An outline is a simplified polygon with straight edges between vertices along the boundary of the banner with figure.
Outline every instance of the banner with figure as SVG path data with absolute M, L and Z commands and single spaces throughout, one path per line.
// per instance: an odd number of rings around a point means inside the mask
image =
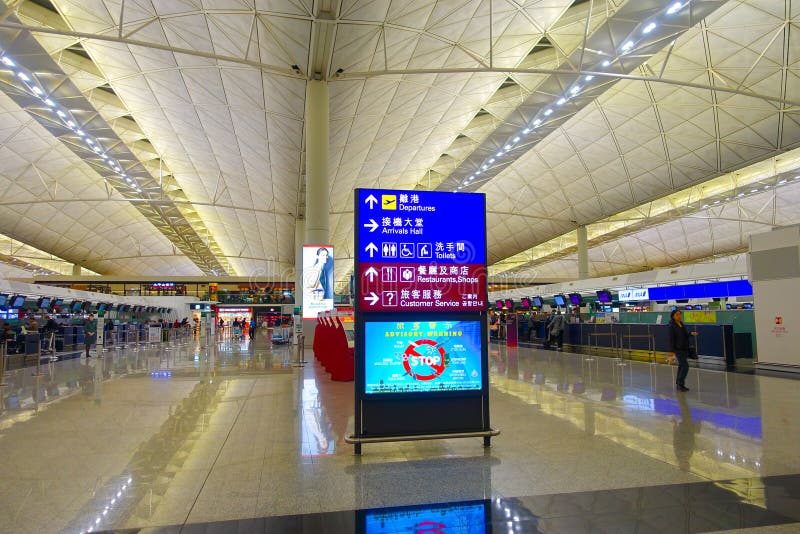
M 319 312 L 329 311 L 334 308 L 334 247 L 329 245 L 304 245 L 303 256 L 303 274 L 302 278 L 303 284 L 303 319 L 316 319 Z

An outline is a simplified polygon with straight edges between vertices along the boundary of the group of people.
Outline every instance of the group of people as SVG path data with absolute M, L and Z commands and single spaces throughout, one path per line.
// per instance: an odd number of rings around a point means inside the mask
M 255 317 L 251 318 L 249 321 L 245 318 L 235 317 L 233 321 L 230 324 L 232 336 L 237 337 L 248 335 L 250 339 L 254 339 L 257 325 Z M 221 317 L 218 324 L 220 331 L 226 326 L 225 320 Z

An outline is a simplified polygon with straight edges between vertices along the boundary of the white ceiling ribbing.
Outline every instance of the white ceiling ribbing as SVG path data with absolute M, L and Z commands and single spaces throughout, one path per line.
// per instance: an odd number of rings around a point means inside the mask
M 103 40 L 82 40 L 97 72 L 70 59 L 59 64 L 85 94 L 108 82 L 121 101 L 88 97 L 106 120 L 130 114 L 137 124 L 114 129 L 130 145 L 147 138 L 163 162 L 236 273 L 290 272 L 294 256 L 294 222 L 302 191 L 304 79 L 276 75 L 273 68 L 308 70 L 314 3 L 300 0 L 188 0 L 168 2 L 125 0 L 123 37 L 265 64 L 270 68 Z M 477 143 L 515 113 L 523 93 L 536 89 L 545 75 L 515 73 L 510 76 L 523 87 L 498 91 L 506 73 L 410 74 L 351 79 L 335 78 L 335 70 L 438 69 L 488 66 L 491 45 L 493 66 L 518 67 L 545 32 L 553 48 L 537 65 L 557 67 L 584 39 L 586 5 L 567 10 L 569 0 L 423 0 L 415 3 L 380 0 L 344 0 L 336 4 L 338 17 L 328 70 L 331 104 L 331 241 L 338 249 L 337 274 L 341 280 L 352 268 L 352 191 L 354 187 L 424 188 L 429 170 L 444 177 L 476 149 Z M 592 222 L 799 145 L 800 125 L 797 109 L 745 96 L 662 83 L 620 80 L 572 116 L 483 187 L 490 207 L 490 262 L 498 262 Z M 790 2 L 731 1 L 649 58 L 634 74 L 787 98 L 798 93 L 797 12 Z M 756 209 L 747 202 L 733 214 L 726 203 L 724 217 L 702 230 L 713 234 L 707 246 L 692 245 L 688 238 L 701 229 L 697 215 L 680 213 L 663 238 L 652 224 L 593 247 L 592 260 L 600 269 L 638 269 L 655 262 L 681 262 L 734 249 L 754 226 L 740 220 Z M 106 243 L 78 254 L 105 272 L 166 269 L 164 274 L 196 268 L 145 223 L 127 228 L 132 238 L 155 250 L 152 256 L 131 254 L 132 245 L 106 249 Z M 88 192 L 100 199 L 102 192 L 73 186 L 74 161 L 48 140 L 48 132 L 33 132 L 30 156 L 45 156 L 44 176 L 62 175 L 60 184 L 76 197 L 48 208 L 73 213 L 85 211 Z M 55 4 L 73 30 L 118 36 L 121 0 L 55 0 Z M 21 172 L 27 163 L 10 158 L 3 166 L 9 194 L 44 205 L 44 199 L 26 191 L 39 176 Z M 44 231 L 27 235 L 28 242 L 52 253 L 63 228 L 36 207 L 30 212 L 46 221 Z M 589 34 L 626 2 L 597 2 Z M 38 35 L 52 53 L 76 42 L 75 38 Z M 541 270 L 575 264 L 567 255 L 532 267 Z M 796 220 L 778 195 L 774 220 Z M 117 201 L 114 215 L 127 219 L 129 210 Z M 0 132 L 21 127 L 3 117 Z M 74 229 L 67 241 L 82 242 Z M 481 108 L 491 115 L 475 118 Z

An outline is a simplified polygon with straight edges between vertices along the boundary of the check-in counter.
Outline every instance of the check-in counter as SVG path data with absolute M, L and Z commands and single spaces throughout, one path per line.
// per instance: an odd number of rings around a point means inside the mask
M 631 351 L 660 352 L 664 353 L 669 352 L 669 324 L 611 323 L 570 323 L 564 337 L 565 344 L 590 350 L 597 348 L 620 353 Z M 692 339 L 697 343 L 697 356 L 711 359 L 718 358 L 721 364 L 734 365 L 736 357 L 752 357 L 749 335 L 745 338 L 738 334 L 734 338 L 733 325 L 705 324 L 687 324 L 689 331 L 698 331 L 698 336 Z M 526 325 L 521 325 L 519 334 L 522 341 L 546 338 L 544 321 L 534 321 L 532 326 L 533 338 L 529 337 L 531 328 Z
M 604 324 L 582 323 L 580 324 L 569 324 L 565 342 L 574 345 L 617 349 L 621 351 L 628 350 L 663 352 L 669 352 L 669 324 L 648 324 L 614 323 Z M 728 365 L 733 365 L 735 361 L 733 325 L 701 324 L 686 325 L 690 332 L 697 331 L 698 335 L 694 340 L 697 344 L 697 353 L 699 357 L 716 358 Z

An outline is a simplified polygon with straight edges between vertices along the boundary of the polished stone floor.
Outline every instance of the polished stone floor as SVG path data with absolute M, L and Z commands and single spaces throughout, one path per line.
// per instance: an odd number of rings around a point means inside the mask
M 754 528 L 791 529 L 800 521 L 800 396 L 796 379 L 691 369 L 688 394 L 673 392 L 675 367 L 521 348 L 490 347 L 492 426 L 503 431 L 486 450 L 480 438 L 369 444 L 358 457 L 342 438 L 353 428 L 353 383 L 332 382 L 317 364 L 295 367 L 293 348 L 243 340 L 204 344 L 196 340 L 185 344 L 153 345 L 106 352 L 105 357 L 58 362 L 35 369 L 17 370 L 5 376 L 0 417 L 0 532 L 98 532 L 103 530 L 213 532 L 407 532 L 429 527 L 446 532 L 701 532 Z

